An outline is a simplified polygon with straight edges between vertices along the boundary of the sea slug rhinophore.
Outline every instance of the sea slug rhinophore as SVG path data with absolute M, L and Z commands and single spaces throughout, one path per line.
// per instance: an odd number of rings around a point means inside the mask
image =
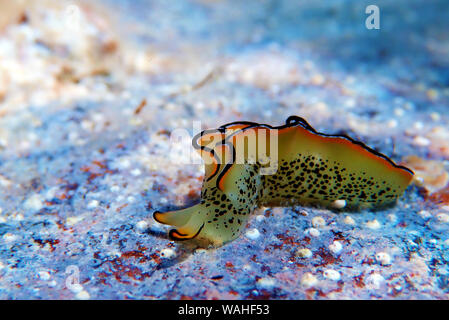
M 286 124 L 278 127 L 250 122 L 234 122 L 215 129 L 204 131 L 194 137 L 192 144 L 200 153 L 205 163 L 205 176 L 202 188 L 200 203 L 185 209 L 167 212 L 154 212 L 154 219 L 161 223 L 176 226 L 169 234 L 174 240 L 201 239 L 216 245 L 220 245 L 237 237 L 245 226 L 251 213 L 259 206 L 290 206 L 296 204 L 335 208 L 334 203 L 338 200 L 344 200 L 346 209 L 376 208 L 393 204 L 404 191 L 413 178 L 413 172 L 405 167 L 397 165 L 387 157 L 361 143 L 343 135 L 330 135 L 317 132 L 303 118 L 292 116 L 287 119 Z

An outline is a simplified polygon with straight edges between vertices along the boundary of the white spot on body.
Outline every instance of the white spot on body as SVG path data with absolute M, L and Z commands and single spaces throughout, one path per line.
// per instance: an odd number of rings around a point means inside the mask
M 340 199 L 338 200 L 336 200 L 331 203 L 331 206 L 336 209 L 341 209 L 345 207 L 346 205 L 346 200 Z

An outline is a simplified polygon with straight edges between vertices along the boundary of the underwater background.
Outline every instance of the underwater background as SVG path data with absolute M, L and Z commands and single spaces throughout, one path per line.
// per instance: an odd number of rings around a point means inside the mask
M 116 1 L 16 1 L 0 0 L 0 299 L 449 299 L 449 2 L 445 1 L 342 1 L 232 0 Z M 153 220 L 153 211 L 198 203 L 204 171 L 203 164 L 184 161 L 181 145 L 173 141 L 170 134 L 182 128 L 192 136 L 201 130 L 240 120 L 280 125 L 291 115 L 303 117 L 318 131 L 333 134 L 347 134 L 415 171 L 415 180 L 393 208 L 376 211 L 339 212 L 301 206 L 258 209 L 239 238 L 219 248 L 202 248 L 193 243 L 171 241 L 167 236 L 169 228 Z M 368 5 L 379 7 L 379 28 L 367 29 Z

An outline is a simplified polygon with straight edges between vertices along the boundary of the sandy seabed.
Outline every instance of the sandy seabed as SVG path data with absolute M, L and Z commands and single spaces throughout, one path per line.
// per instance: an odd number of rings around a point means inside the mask
M 0 1 L 0 299 L 388 299 L 449 299 L 449 114 L 449 30 L 447 1 L 379 1 L 381 17 L 380 30 L 365 29 L 367 1 L 315 1 L 311 2 L 281 1 L 96 1 Z M 415 179 L 395 207 L 375 212 L 339 213 L 308 207 L 280 208 L 259 208 L 239 238 L 219 248 L 203 249 L 192 243 L 170 241 L 166 235 L 169 228 L 153 221 L 152 212 L 198 202 L 203 176 L 203 165 L 183 163 L 169 134 L 183 128 L 193 135 L 199 129 L 214 128 L 228 122 L 243 120 L 280 125 L 291 115 L 301 116 L 320 132 L 349 134 L 415 171 Z

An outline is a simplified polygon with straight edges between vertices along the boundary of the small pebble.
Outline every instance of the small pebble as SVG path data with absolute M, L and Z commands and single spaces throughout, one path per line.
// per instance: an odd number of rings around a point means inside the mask
M 392 119 L 387 122 L 387 126 L 390 128 L 396 128 L 398 125 L 398 121 L 396 119 Z
M 130 167 L 131 165 L 131 163 L 129 159 L 127 158 L 122 157 L 115 161 L 117 161 L 117 166 L 122 169 L 125 169 Z
M 1 175 L 0 176 L 0 186 L 6 187 L 10 187 L 12 183 L 11 180 L 8 179 Z M 4 142 L 3 144 L 0 137 L 0 146 L 3 145 L 4 147 Z
M 266 278 L 262 278 L 257 281 L 257 285 L 263 288 L 267 288 L 266 289 L 274 287 L 276 283 L 275 279 L 268 277 Z
M 375 219 L 374 220 L 366 222 L 366 226 L 371 229 L 376 230 L 380 228 L 381 226 L 379 222 Z
M 402 286 L 400 285 L 396 285 L 395 284 L 394 289 L 399 292 L 400 291 L 402 291 Z
M 170 248 L 165 248 L 161 250 L 160 255 L 160 256 L 168 259 L 174 256 L 176 256 L 176 252 L 172 249 Z
M 319 237 L 320 235 L 320 231 L 318 229 L 312 228 L 310 228 L 306 230 L 305 233 L 310 235 L 314 237 Z
M 430 112 L 430 116 L 433 121 L 437 121 L 440 120 L 441 117 L 439 113 L 435 112 L 432 112 L 431 114 Z
M 335 270 L 331 269 L 326 269 L 323 274 L 325 278 L 335 281 L 337 281 L 341 279 L 341 276 L 339 272 Z
M 247 271 L 252 270 L 252 269 L 251 265 L 247 264 L 243 265 L 243 270 Z
M 424 137 L 420 136 L 416 136 L 413 140 L 413 144 L 417 146 L 423 146 L 421 147 L 429 146 L 431 143 L 432 142 L 428 139 Z
M 99 203 L 99 201 L 97 200 L 91 200 L 88 204 L 87 206 L 90 210 L 91 209 L 98 207 Z
M 375 289 L 379 289 L 381 285 L 385 280 L 384 277 L 377 273 L 374 273 L 372 274 L 366 278 L 366 283 L 368 288 Z
M 301 279 L 301 284 L 306 287 L 311 287 L 315 285 L 318 281 L 317 279 L 312 273 L 308 272 L 303 275 Z
M 399 117 L 402 117 L 403 116 L 405 112 L 404 110 L 400 108 L 396 108 L 394 111 L 394 114 Z
M 11 233 L 5 233 L 3 236 L 3 240 L 6 242 L 11 242 L 17 239 L 17 236 Z
M 438 273 L 441 275 L 448 275 L 449 273 L 449 269 L 448 271 L 447 267 L 443 267 L 445 268 L 438 268 Z
M 50 279 L 50 275 L 49 272 L 45 271 L 39 271 L 37 275 L 38 275 L 39 279 L 43 280 L 44 281 L 48 281 Z
M 261 233 L 257 230 L 259 229 L 253 228 L 255 229 L 251 229 L 247 231 L 245 235 L 246 235 L 246 237 L 252 240 L 256 240 L 255 239 L 259 238 L 260 234 Z
M 321 216 L 317 216 L 312 219 L 312 225 L 315 227 L 320 227 L 325 225 L 325 221 Z
M 419 215 L 423 218 L 429 218 L 431 217 L 431 213 L 429 211 L 425 210 L 422 210 L 418 212 L 418 216 Z
M 88 120 L 85 120 L 81 121 L 81 126 L 84 130 L 88 131 L 92 131 L 94 129 L 95 125 L 93 121 Z
M 15 221 L 23 221 L 24 219 L 24 218 L 23 214 L 19 213 L 18 213 L 14 215 L 13 218 Z
M 438 213 L 436 216 L 437 220 L 442 223 L 448 223 L 449 221 L 449 215 L 444 213 Z
M 148 223 L 144 220 L 140 220 L 142 221 L 137 222 L 136 226 L 138 230 L 142 231 L 147 229 L 148 225 Z
M 397 216 L 394 214 L 390 214 L 389 213 L 388 218 L 391 222 L 395 222 L 397 220 Z
M 434 100 L 438 98 L 439 94 L 437 90 L 433 89 L 430 89 L 426 91 L 426 93 L 427 97 L 431 100 Z
M 325 78 L 320 74 L 314 74 L 311 79 L 311 84 L 315 85 L 319 85 L 317 86 L 324 84 L 325 80 Z
M 306 248 L 301 248 L 296 251 L 296 256 L 298 256 L 300 258 L 310 258 L 312 255 L 312 251 L 310 249 Z
M 413 128 L 418 131 L 420 131 L 424 128 L 424 124 L 420 121 L 416 121 L 413 125 Z
M 376 255 L 376 260 L 382 265 L 391 265 L 391 257 L 388 253 L 384 252 L 378 252 Z
M 301 210 L 297 213 L 300 215 L 305 217 L 309 215 L 307 211 L 303 210 Z
M 329 246 L 330 251 L 337 254 L 338 253 L 342 250 L 343 247 L 340 241 L 332 241 L 334 242 L 330 245 Z
M 78 216 L 68 217 L 66 220 L 66 225 L 68 226 L 72 226 L 76 224 L 84 219 L 84 216 L 80 215 Z
M 80 291 L 80 292 L 76 294 L 76 299 L 81 300 L 89 300 L 90 298 L 90 296 L 88 292 L 84 290 Z
M 75 283 L 68 286 L 68 288 L 69 290 L 76 294 L 82 292 L 83 290 L 83 286 L 81 284 Z
M 27 199 L 24 204 L 24 207 L 27 209 L 38 211 L 43 208 L 44 204 L 43 205 L 43 200 L 40 195 L 36 194 Z
M 350 225 L 355 225 L 355 222 L 353 218 L 349 216 L 346 216 L 344 220 L 344 223 Z

